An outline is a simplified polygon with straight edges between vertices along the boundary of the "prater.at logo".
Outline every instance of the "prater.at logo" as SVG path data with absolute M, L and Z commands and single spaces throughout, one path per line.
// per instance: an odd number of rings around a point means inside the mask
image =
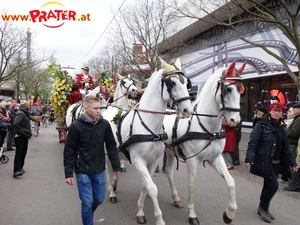
M 77 15 L 76 11 L 72 10 L 68 10 L 62 3 L 58 2 L 48 2 L 44 4 L 43 4 L 40 9 L 37 9 L 29 11 L 30 18 L 33 23 L 39 22 L 41 23 L 45 26 L 51 28 L 56 28 L 60 27 L 65 24 L 66 21 L 90 21 L 90 15 L 89 13 L 80 15 L 80 16 Z

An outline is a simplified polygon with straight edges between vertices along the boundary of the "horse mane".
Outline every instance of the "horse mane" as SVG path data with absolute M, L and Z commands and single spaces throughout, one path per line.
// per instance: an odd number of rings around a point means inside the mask
M 163 69 L 160 69 L 160 70 L 153 73 L 152 74 L 150 77 L 148 84 L 145 90 L 146 91 L 147 89 L 151 89 L 152 88 L 151 86 L 155 85 L 153 81 L 153 79 L 154 81 L 156 77 L 160 77 L 162 78 Z M 142 100 L 145 95 L 143 94 L 140 101 L 142 101 Z M 157 87 L 154 88 L 157 89 Z
M 116 88 L 113 99 L 115 102 L 121 95 L 120 96 L 121 89 L 120 85 L 121 87 L 120 83 L 121 81 L 120 79 L 117 83 Z
M 98 85 L 97 87 L 90 91 L 87 95 L 91 95 L 96 96 L 100 91 L 100 89 Z
M 221 68 L 216 71 L 211 75 L 209 77 L 205 82 L 205 83 L 202 88 L 199 94 L 195 100 L 192 104 L 193 104 L 193 106 L 197 105 L 201 99 L 203 95 L 203 94 L 207 88 L 212 89 L 212 86 L 208 84 L 214 81 L 215 81 L 221 77 L 222 72 L 226 70 L 227 68 L 223 67 L 225 68 Z

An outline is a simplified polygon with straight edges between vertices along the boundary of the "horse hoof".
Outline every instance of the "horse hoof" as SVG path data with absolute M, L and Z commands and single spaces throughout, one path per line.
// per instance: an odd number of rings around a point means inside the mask
M 197 217 L 195 218 L 189 218 L 189 224 L 192 225 L 200 225 L 200 223 Z
M 141 224 L 145 224 L 147 222 L 145 216 L 137 216 L 137 223 Z
M 116 195 L 115 197 L 110 197 L 110 203 L 113 203 L 114 204 L 118 202 L 117 197 L 116 199 Z
M 232 218 L 231 220 L 227 215 L 225 211 L 223 214 L 223 220 L 226 224 L 230 224 L 232 222 Z
M 181 201 L 174 201 L 174 203 L 175 207 L 179 208 L 183 208 L 183 205 Z
M 120 172 L 126 172 L 126 168 L 125 167 L 121 167 L 120 170 Z

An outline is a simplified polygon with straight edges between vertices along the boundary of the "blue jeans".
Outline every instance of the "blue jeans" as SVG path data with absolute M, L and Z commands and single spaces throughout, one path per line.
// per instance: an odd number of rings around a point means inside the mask
M 163 161 L 163 168 L 165 168 L 167 163 L 167 154 L 168 153 L 164 152 Z
M 105 172 L 101 172 L 93 175 L 89 175 L 81 173 L 77 174 L 76 173 L 77 189 L 78 187 L 79 196 L 82 202 L 81 205 L 81 209 L 82 221 L 83 225 L 93 225 L 93 214 L 97 207 L 101 204 L 102 204 L 105 198 L 106 192 L 106 183 Z

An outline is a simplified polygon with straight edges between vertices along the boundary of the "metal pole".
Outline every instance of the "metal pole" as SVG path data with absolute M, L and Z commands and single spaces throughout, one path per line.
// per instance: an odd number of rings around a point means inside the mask
M 18 71 L 17 74 L 17 95 L 16 93 L 17 97 L 16 95 L 17 101 L 17 103 L 20 103 L 20 71 Z M 19 51 L 18 60 L 18 66 L 20 66 L 20 53 Z

